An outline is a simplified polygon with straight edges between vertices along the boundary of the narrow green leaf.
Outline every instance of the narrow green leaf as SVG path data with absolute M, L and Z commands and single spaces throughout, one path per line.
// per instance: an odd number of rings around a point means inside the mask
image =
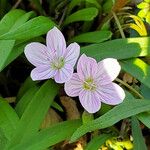
M 20 120 L 18 124 L 17 129 L 14 134 L 13 139 L 14 140 L 10 141 L 9 147 L 12 147 L 18 144 L 18 143 L 22 143 L 23 141 L 27 139 L 32 135 L 36 133 L 39 129 L 42 122 L 49 108 L 49 107 L 53 101 L 54 98 L 58 92 L 58 86 L 52 80 L 48 80 L 37 92 L 33 98 L 32 98 L 30 103 L 29 103 Z
M 0 35 L 1 35 L 9 31 L 15 23 L 21 16 L 25 14 L 25 11 L 21 10 L 16 10 L 18 9 L 14 10 L 13 10 L 9 12 L 4 16 L 0 22 Z
M 12 50 L 15 43 L 15 40 L 0 40 L 0 61 L 1 59 L 0 64 L 0 71 L 1 71 L 5 62 L 5 61 L 7 58 L 9 54 L 9 52 L 10 54 Z
M 18 124 L 19 118 L 16 113 L 10 105 L 2 98 L 0 98 L 0 128 L 3 132 L 4 134 L 7 139 L 11 139 L 12 137 L 13 132 L 16 130 Z
M 26 13 L 18 18 L 18 20 L 16 20 L 16 21 L 10 29 L 9 31 L 11 31 L 16 30 L 16 29 L 27 21 L 28 21 L 30 17 L 35 15 L 33 11 Z
M 96 7 L 93 7 L 89 8 L 85 8 L 74 13 L 67 17 L 65 21 L 64 20 L 64 25 L 68 25 L 67 24 L 79 21 L 90 21 L 94 19 L 98 14 L 98 9 L 94 8 Z
M 71 14 L 70 13 L 75 6 L 80 5 L 81 2 L 86 0 L 71 0 L 71 1 L 68 6 L 67 10 L 67 14 Z
M 27 140 L 27 141 L 21 144 L 17 145 L 16 144 L 14 148 L 10 149 L 13 150 L 42 150 L 48 148 L 48 147 L 58 143 L 64 140 L 67 140 L 72 134 L 81 124 L 81 120 L 73 120 L 69 121 L 65 121 L 52 126 L 52 127 L 45 129 L 41 131 L 32 137 Z
M 41 35 L 46 33 L 49 30 L 55 25 L 54 22 L 53 22 L 49 19 L 48 18 L 43 16 L 39 16 L 39 17 L 34 18 L 25 23 L 19 27 L 15 30 L 9 32 L 0 36 L 0 39 L 9 39 L 24 40 L 28 40 Z
M 131 122 L 132 132 L 133 140 L 134 150 L 147 150 L 147 148 L 143 137 L 142 132 L 140 128 L 140 125 L 136 117 L 133 116 Z
M 150 55 L 150 48 L 149 44 L 150 42 L 150 38 L 148 37 L 139 37 L 141 38 L 137 38 L 119 39 L 113 40 L 102 43 L 96 44 L 92 44 L 88 46 L 82 47 L 81 50 L 81 54 L 84 53 L 89 56 L 94 58 L 99 61 L 100 60 L 110 57 L 118 59 L 124 59 L 141 56 L 145 56 Z
M 111 38 L 112 34 L 110 31 L 97 31 L 93 32 L 89 32 L 81 34 L 77 36 L 70 40 L 72 41 L 70 42 L 74 41 L 80 43 L 98 43 L 102 42 Z
M 148 87 L 150 88 L 150 66 L 140 59 L 138 58 L 134 58 L 136 59 L 132 59 L 121 61 L 121 63 L 122 69 L 129 73 L 139 80 Z
M 1 150 L 5 150 L 6 145 L 8 140 L 5 135 L 2 129 L 0 127 L 0 148 Z
M 38 82 L 33 81 L 30 76 L 24 81 L 24 82 L 19 90 L 18 95 L 17 93 L 17 98 L 16 98 L 18 102 L 20 100 L 21 98 L 30 88 L 35 87 L 36 87 L 36 83 Z
M 112 109 L 100 117 L 96 119 L 95 120 L 83 125 L 79 128 L 77 130 L 73 135 L 71 138 L 71 140 L 72 142 L 76 140 L 83 135 L 88 132 L 93 131 L 97 129 L 101 129 L 109 127 L 113 125 L 119 121 L 123 119 L 140 113 L 143 112 L 150 110 L 150 101 L 148 100 L 130 99 L 132 100 L 126 99 L 124 102 L 117 106 L 116 106 Z
M 15 108 L 16 111 L 19 117 L 21 117 L 24 112 L 29 104 L 31 103 L 29 102 L 33 102 L 31 100 L 34 96 L 38 90 L 40 88 L 36 87 L 31 87 L 33 88 L 29 88 L 22 97 L 17 104 Z
M 2 40 L 7 44 L 5 45 L 9 46 L 8 41 L 12 41 L 12 49 L 9 49 L 7 52 L 5 49 L 5 52 L 3 51 L 0 52 L 5 54 L 5 57 L 2 57 L 2 60 L 4 61 L 0 61 L 0 71 L 1 71 L 10 63 L 15 59 L 23 52 L 25 45 L 27 45 L 27 43 L 20 44 L 16 46 L 13 45 L 13 41 L 15 40 Z M 1 59 L 1 55 L 0 57 Z
M 112 135 L 108 134 L 102 134 L 98 136 L 93 138 L 87 145 L 85 149 L 86 150 L 96 150 L 100 149 L 100 148 L 106 141 L 108 139 L 112 137 Z
M 142 113 L 141 113 L 137 115 L 137 117 L 143 124 L 149 128 L 150 128 L 150 111 Z

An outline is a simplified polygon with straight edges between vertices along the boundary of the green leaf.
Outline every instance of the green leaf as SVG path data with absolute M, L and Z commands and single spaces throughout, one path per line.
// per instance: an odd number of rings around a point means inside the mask
M 121 61 L 121 63 L 122 69 L 134 76 L 136 78 L 148 87 L 150 88 L 150 66 L 140 59 L 138 58 L 134 58 L 136 59 L 132 59 Z
M 96 31 L 94 32 L 89 32 L 81 34 L 77 36 L 72 39 L 71 38 L 71 42 L 76 41 L 74 42 L 83 43 L 98 43 L 102 42 L 111 38 L 112 34 L 110 31 Z
M 150 111 L 142 113 L 141 113 L 137 115 L 137 117 L 143 124 L 149 128 L 150 128 Z
M 5 62 L 5 61 L 9 55 L 9 52 L 10 54 L 14 46 L 15 42 L 15 40 L 0 40 L 0 61 L 1 59 L 0 64 L 0 71 L 1 71 Z
M 18 19 L 25 14 L 25 11 L 21 10 L 16 10 L 18 9 L 14 10 L 13 10 L 9 12 L 4 16 L 0 22 L 0 35 L 1 35 L 9 31 Z
M 29 40 L 44 34 L 49 30 L 55 25 L 51 20 L 46 17 L 42 16 L 37 17 L 27 21 L 33 14 L 33 12 L 28 12 L 30 13 L 23 13 L 21 17 L 20 15 L 20 18 L 16 18 L 19 20 L 15 20 L 15 21 L 9 29 L 10 30 L 4 30 L 7 31 L 7 32 L 0 36 L 1 41 L 3 41 L 2 45 L 3 47 L 1 49 L 1 45 L 0 43 L 1 53 L 3 54 L 4 52 L 5 56 L 4 58 L 1 54 L 2 58 L 0 57 L 3 61 L 0 62 L 0 71 L 1 71 L 10 63 L 15 59 L 23 52 L 24 48 L 29 42 L 28 40 Z M 11 44 L 10 42 L 15 42 L 16 45 L 12 45 L 11 49 L 6 50 L 7 47 Z M 3 23 L 6 19 L 6 24 L 8 19 L 8 17 L 13 17 L 10 15 L 9 15 L 4 19 Z M 3 46 L 4 47 L 3 45 L 4 41 L 7 46 L 4 50 Z M 13 40 L 16 40 L 16 43 L 15 41 Z M 13 50 L 12 48 L 13 46 Z
M 20 26 L 16 29 L 7 33 L 4 34 L 0 36 L 0 39 L 7 39 L 24 40 L 28 40 L 41 35 L 46 33 L 49 30 L 55 25 L 54 22 L 53 22 L 49 19 L 48 18 L 43 16 L 40 16 L 32 19 Z
M 81 10 L 79 10 L 76 12 L 67 17 L 65 21 L 64 20 L 64 25 L 68 25 L 67 24 L 79 21 L 90 21 L 94 19 L 98 14 L 98 9 L 97 9 L 93 7 L 89 8 L 85 8 Z
M 68 6 L 67 10 L 67 14 L 71 14 L 70 13 L 75 6 L 80 5 L 81 1 L 82 2 L 86 0 L 71 0 L 71 1 Z
M 21 98 L 30 88 L 35 87 L 36 87 L 36 83 L 38 83 L 34 81 L 30 78 L 32 77 L 28 77 L 24 82 L 19 90 L 19 91 L 17 95 L 17 100 L 18 102 Z
M 32 135 L 36 133 L 39 129 L 42 122 L 49 108 L 55 97 L 58 92 L 58 87 L 52 80 L 48 80 L 37 92 L 33 98 L 32 98 L 30 103 L 29 103 L 20 120 L 14 134 L 13 138 L 10 142 L 9 147 L 12 147 L 18 144 L 18 143 L 22 143 L 23 141 L 27 139 Z
M 145 97 L 143 98 L 150 99 L 150 88 L 145 85 L 141 83 L 140 88 L 140 90 L 141 94 Z
M 145 56 L 150 55 L 150 47 L 148 43 L 150 43 L 150 38 L 148 37 L 139 37 L 141 38 L 137 38 L 119 39 L 113 40 L 102 43 L 96 44 L 92 44 L 88 46 L 82 47 L 81 50 L 81 54 L 84 53 L 89 56 L 94 58 L 98 61 L 102 60 L 102 59 L 110 57 L 113 58 L 120 59 L 124 59 L 141 56 Z
M 35 15 L 33 11 L 26 13 L 18 18 L 16 21 L 16 23 L 15 21 L 13 25 L 10 29 L 9 32 L 15 30 L 20 26 L 26 22 L 33 16 Z
M 87 2 L 94 5 L 99 9 L 101 9 L 101 5 L 96 1 L 98 0 L 84 0 Z
M 64 112 L 63 108 L 57 103 L 54 101 L 53 102 L 51 106 L 56 109 L 62 112 Z
M 8 140 L 5 136 L 5 135 L 2 129 L 0 127 L 0 146 L 1 150 L 5 150 L 6 145 Z
M 107 140 L 113 136 L 109 134 L 102 134 L 98 136 L 93 138 L 87 145 L 85 149 L 86 150 L 98 150 L 106 141 Z
M 81 124 L 81 120 L 72 120 L 70 121 L 65 121 L 52 126 L 52 127 L 45 129 L 41 131 L 35 135 L 28 139 L 27 140 L 27 141 L 21 144 L 15 145 L 15 147 L 10 150 L 42 150 L 48 148 L 48 147 L 58 143 L 69 138 L 72 134 Z
M 103 115 L 96 119 L 95 120 L 83 125 L 79 128 L 76 131 L 71 138 L 71 140 L 72 142 L 76 140 L 83 135 L 88 132 L 89 132 L 93 131 L 97 129 L 101 129 L 109 127 L 113 125 L 119 121 L 123 119 L 140 113 L 143 112 L 150 110 L 150 101 L 148 100 L 134 99 L 128 100 L 130 99 L 125 99 L 124 102 L 117 106 L 116 106 L 112 109 Z
M 10 105 L 2 98 L 0 98 L 0 128 L 3 132 L 5 136 L 7 139 L 11 139 L 14 131 L 16 130 L 18 124 L 19 118 L 16 113 Z
M 27 107 L 30 103 L 31 102 L 33 102 L 31 100 L 34 96 L 38 90 L 40 88 L 36 87 L 31 87 L 33 88 L 29 88 L 28 91 L 25 92 L 25 93 L 19 101 L 16 106 L 15 109 L 19 117 L 21 118 L 22 114 L 23 114 Z
M 133 140 L 134 150 L 147 150 L 147 149 L 142 133 L 140 127 L 140 125 L 136 117 L 132 117 L 131 123 L 132 131 Z

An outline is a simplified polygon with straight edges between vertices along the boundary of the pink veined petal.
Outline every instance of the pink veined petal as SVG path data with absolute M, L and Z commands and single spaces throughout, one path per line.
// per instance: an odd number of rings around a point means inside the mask
M 54 27 L 54 28 L 50 30 L 47 34 L 46 39 L 46 43 L 49 50 L 57 53 L 58 56 L 64 56 L 64 55 L 66 51 L 66 42 L 64 37 L 60 30 L 59 31 L 57 27 Z
M 55 73 L 56 75 L 56 70 L 52 70 L 49 65 L 41 65 L 43 66 L 39 66 L 35 68 L 31 71 L 31 76 L 32 80 L 36 81 L 37 80 L 43 80 L 48 79 L 54 77 Z
M 77 43 L 73 43 L 71 44 L 67 47 L 67 48 L 65 56 L 65 62 L 73 66 L 74 66 L 79 56 L 80 52 L 80 47 Z
M 123 89 L 118 85 L 115 83 L 111 83 L 106 85 L 100 86 L 97 90 L 97 94 L 99 94 L 99 97 L 102 102 L 110 105 L 116 105 L 122 103 L 125 97 L 125 93 Z
M 90 113 L 94 113 L 98 111 L 99 110 L 101 106 L 101 102 L 98 98 L 94 93 L 94 92 L 83 90 L 82 90 L 79 95 L 79 98 L 80 102 L 85 109 L 86 110 Z
M 32 42 L 34 43 L 31 43 L 26 46 L 24 51 L 25 55 L 30 63 L 31 63 L 35 66 L 44 65 L 49 63 L 49 58 L 47 54 L 47 48 L 46 46 L 42 44 L 37 42 Z
M 97 64 L 96 60 L 90 57 L 88 57 L 84 54 L 82 54 L 78 61 L 77 68 L 77 72 L 79 76 L 80 79 L 84 80 L 88 78 L 92 78 L 91 77 L 93 78 L 97 72 Z
M 109 58 L 105 59 L 99 62 L 98 65 L 98 70 L 96 75 L 95 78 L 99 84 L 103 85 L 111 83 L 114 79 L 118 76 L 121 69 L 121 68 L 117 60 L 112 58 Z
M 54 77 L 55 81 L 58 83 L 65 83 L 66 82 L 72 77 L 73 73 L 73 67 L 71 65 L 67 64 L 64 64 L 66 65 L 62 68 L 58 70 L 57 71 L 55 76 Z
M 82 82 L 79 78 L 78 74 L 76 73 L 74 73 L 69 81 L 66 82 L 64 87 L 65 91 L 68 96 L 74 97 L 78 96 L 80 92 L 82 89 Z

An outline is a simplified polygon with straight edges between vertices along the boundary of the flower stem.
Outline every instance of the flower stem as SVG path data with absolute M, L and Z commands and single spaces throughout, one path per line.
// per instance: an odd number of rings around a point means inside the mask
M 118 78 L 115 79 L 115 80 L 120 83 L 127 87 L 129 89 L 136 94 L 139 98 L 143 99 L 144 97 L 137 91 L 131 86 L 125 82 L 121 80 Z
M 116 14 L 114 14 L 116 13 L 112 11 L 113 16 L 115 20 L 119 30 L 122 38 L 125 38 L 125 35 L 122 28 L 118 18 Z

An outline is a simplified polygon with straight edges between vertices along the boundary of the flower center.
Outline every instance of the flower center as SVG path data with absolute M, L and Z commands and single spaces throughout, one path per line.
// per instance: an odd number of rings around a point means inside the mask
M 56 58 L 52 63 L 52 68 L 55 69 L 62 69 L 60 68 L 64 67 L 65 62 L 64 59 L 65 58 L 59 57 L 61 58 Z
M 89 78 L 85 80 L 83 86 L 83 87 L 85 90 L 89 90 L 92 91 L 96 89 L 96 84 L 95 84 L 93 79 L 91 78 Z

